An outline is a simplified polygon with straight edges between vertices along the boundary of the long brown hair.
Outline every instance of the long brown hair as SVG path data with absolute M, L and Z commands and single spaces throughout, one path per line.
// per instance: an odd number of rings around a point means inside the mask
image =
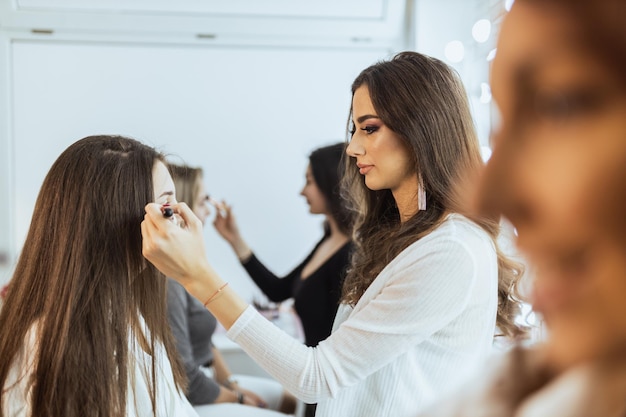
M 9 293 L 0 315 L 0 327 L 4 335 L 0 341 L 0 386 L 5 386 L 10 368 L 24 346 L 25 335 L 34 330 L 38 343 L 31 355 L 34 365 L 30 388 L 32 393 L 32 416 L 126 416 L 127 386 L 134 376 L 130 340 L 152 357 L 152 380 L 150 386 L 154 415 L 157 397 L 155 352 L 161 342 L 167 351 L 179 389 L 184 386 L 184 373 L 177 362 L 166 316 L 166 279 L 142 255 L 141 225 L 145 204 L 154 200 L 152 172 L 155 162 L 164 159 L 155 150 L 132 139 L 116 136 L 94 136 L 79 140 L 66 149 L 54 163 L 45 179 L 37 199 L 29 231 L 12 279 Z M 0 406 L 8 400 L 4 391 L 0 395 Z
M 390 190 L 373 191 L 368 189 L 355 164 L 347 162 L 344 180 L 344 190 L 353 210 L 357 211 L 354 233 L 355 249 L 352 265 L 347 275 L 343 291 L 342 301 L 354 305 L 385 266 L 404 249 L 436 228 L 450 212 L 465 213 L 455 185 L 463 172 L 474 172 L 482 163 L 479 147 L 464 88 L 457 74 L 442 61 L 414 52 L 401 52 L 389 61 L 382 61 L 363 70 L 352 85 L 352 95 L 360 86 L 367 85 L 378 118 L 402 139 L 413 158 L 415 174 L 426 191 L 427 210 L 418 212 L 406 222 L 400 222 L 400 217 Z M 514 262 L 497 249 L 499 268 L 499 301 L 497 323 L 503 333 L 510 336 L 518 335 L 523 330 L 513 322 L 522 309 L 514 291 L 523 271 L 522 265 Z M 474 219 L 473 220 L 488 232 L 497 248 L 499 225 L 495 219 Z
M 172 163 L 168 163 L 168 168 L 172 176 L 176 189 L 176 194 L 178 201 L 184 202 L 191 208 L 195 207 L 197 195 L 201 192 L 200 187 L 201 186 L 200 182 L 203 177 L 203 172 L 202 168 L 183 165 L 177 165 Z

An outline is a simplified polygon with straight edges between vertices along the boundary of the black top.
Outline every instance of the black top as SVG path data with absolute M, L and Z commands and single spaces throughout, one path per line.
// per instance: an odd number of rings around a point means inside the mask
M 304 280 L 301 276 L 302 270 L 326 237 L 324 237 L 300 265 L 283 278 L 278 277 L 266 268 L 253 254 L 243 265 L 249 275 L 271 301 L 280 302 L 293 297 L 295 309 L 301 321 L 305 336 L 305 343 L 309 346 L 315 346 L 330 335 L 341 295 L 341 288 L 343 283 L 353 247 L 351 242 L 346 243 L 315 271 Z

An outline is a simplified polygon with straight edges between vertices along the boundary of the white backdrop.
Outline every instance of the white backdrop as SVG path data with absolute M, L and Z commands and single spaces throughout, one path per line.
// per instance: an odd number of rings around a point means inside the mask
M 203 167 L 208 191 L 218 199 L 224 198 L 233 204 L 242 232 L 260 258 L 277 273 L 286 273 L 305 256 L 321 235 L 322 218 L 310 215 L 304 199 L 299 196 L 309 152 L 316 147 L 344 139 L 350 101 L 350 84 L 359 71 L 390 53 L 385 49 L 258 47 L 221 47 L 124 43 L 22 40 L 13 42 L 11 48 L 13 151 L 14 163 L 12 211 L 15 215 L 15 247 L 19 249 L 26 234 L 37 192 L 47 171 L 56 157 L 72 142 L 87 135 L 104 133 L 130 135 L 171 155 L 172 160 Z M 218 236 L 210 224 L 205 231 L 210 260 L 244 297 L 251 298 L 255 290 L 230 249 Z

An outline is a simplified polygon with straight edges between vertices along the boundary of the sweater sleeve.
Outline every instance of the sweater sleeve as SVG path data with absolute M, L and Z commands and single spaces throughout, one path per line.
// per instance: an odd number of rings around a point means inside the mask
M 187 312 L 188 310 L 188 303 L 186 291 L 182 286 L 173 280 L 168 278 L 168 291 L 167 300 L 168 318 L 172 333 L 175 339 L 177 349 L 184 366 L 188 381 L 187 397 L 192 404 L 197 405 L 214 403 L 218 396 L 220 391 L 220 387 L 214 380 L 203 373 L 199 366 L 194 362 L 193 349 L 190 338 Z
M 459 240 L 445 235 L 438 238 L 426 237 L 408 247 L 382 271 L 357 304 L 350 315 L 329 337 L 314 348 L 304 346 L 277 328 L 249 307 L 228 331 L 228 336 L 236 342 L 267 371 L 299 398 L 307 402 L 317 402 L 323 398 L 335 396 L 341 388 L 356 384 L 444 327 L 462 313 L 467 304 L 476 273 L 476 258 L 470 247 Z

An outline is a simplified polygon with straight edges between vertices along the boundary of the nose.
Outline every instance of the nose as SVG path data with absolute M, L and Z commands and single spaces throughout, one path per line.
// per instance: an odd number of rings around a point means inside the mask
M 525 221 L 532 217 L 532 210 L 527 199 L 529 184 L 525 179 L 524 167 L 529 159 L 524 150 L 519 144 L 524 142 L 518 136 L 520 132 L 502 129 L 494 138 L 495 145 L 491 157 L 484 168 L 476 187 L 476 208 L 481 215 L 492 216 L 505 215 L 516 227 L 520 221 Z
M 351 157 L 356 157 L 364 154 L 365 150 L 362 145 L 360 140 L 358 137 L 358 133 L 357 133 L 352 136 L 352 137 L 347 147 L 346 148 L 346 154 Z

